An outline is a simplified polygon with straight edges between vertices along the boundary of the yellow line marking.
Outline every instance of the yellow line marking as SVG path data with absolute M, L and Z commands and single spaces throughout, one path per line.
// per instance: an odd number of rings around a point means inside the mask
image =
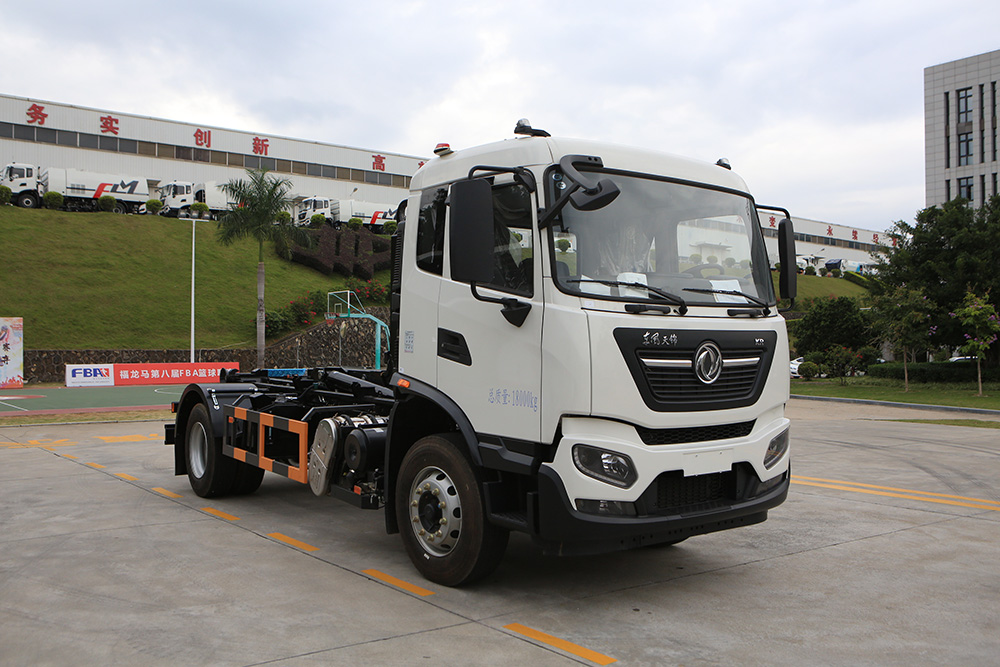
M 106 467 L 106 466 L 97 463 L 89 462 L 84 464 L 86 465 L 92 467 L 96 469 L 102 469 Z
M 62 454 L 63 457 L 68 459 L 72 459 L 74 460 L 79 458 L 76 456 L 66 454 Z
M 826 484 L 803 481 L 793 478 L 791 483 L 821 488 L 825 488 L 879 496 L 913 500 L 932 503 L 996 511 L 1000 511 L 1000 506 L 969 503 L 931 497 L 925 497 L 911 494 L 919 494 L 923 492 L 899 493 L 894 493 L 883 491 L 878 491 L 865 488 L 859 488 L 837 484 Z M 987 503 L 992 501 L 982 501 Z
M 128 481 L 138 481 L 138 478 L 128 474 L 124 473 L 116 473 L 115 477 L 116 476 Z
M 98 439 L 102 440 L 107 443 L 124 442 L 134 442 L 156 440 L 162 439 L 154 434 L 152 436 L 136 435 L 114 436 L 94 436 Z
M 235 521 L 239 520 L 239 517 L 234 516 L 216 509 L 209 507 L 204 507 L 200 509 L 205 512 L 229 521 Z
M 305 551 L 317 551 L 319 548 L 300 541 L 282 534 L 275 532 L 267 535 L 268 537 Z
M 171 498 L 181 498 L 181 495 L 160 487 L 153 487 L 152 490 L 165 496 Z
M 1000 501 L 995 501 L 983 499 L 944 494 L 907 489 L 874 485 L 869 484 L 819 478 L 800 476 L 796 475 L 792 480 L 807 480 L 813 482 L 819 482 L 833 484 L 837 484 L 881 490 L 923 495 L 968 501 L 980 503 L 992 504 L 1000 506 Z
M 504 628 L 532 639 L 549 645 L 600 665 L 608 665 L 618 661 L 610 657 L 585 648 L 564 640 L 517 623 L 504 626 Z
M 373 578 L 416 595 L 423 597 L 434 595 L 434 592 L 404 581 L 393 576 L 374 569 L 363 570 L 363 573 Z

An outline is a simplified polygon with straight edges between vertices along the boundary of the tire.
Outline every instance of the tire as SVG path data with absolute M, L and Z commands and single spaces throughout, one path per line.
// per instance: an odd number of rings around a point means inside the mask
M 398 474 L 395 492 L 396 510 L 405 549 L 418 571 L 430 581 L 448 586 L 459 586 L 471 583 L 492 573 L 501 562 L 510 532 L 487 521 L 480 478 L 467 457 L 459 448 L 457 437 L 446 434 L 427 436 L 418 441 L 405 455 Z
M 114 205 L 113 212 L 121 215 L 128 213 L 128 208 L 126 204 L 120 200 L 116 200 L 115 207 Z
M 18 194 L 16 203 L 19 207 L 30 209 L 39 207 L 39 198 L 33 193 L 26 193 Z
M 230 493 L 234 495 L 247 495 L 256 491 L 260 486 L 265 473 L 264 469 L 241 462 L 236 461 L 237 469 L 232 488 Z
M 185 453 L 189 480 L 192 488 L 198 496 L 206 498 L 222 496 L 230 493 L 236 479 L 238 462 L 222 454 L 221 440 L 216 438 L 209 414 L 204 404 L 199 403 L 192 409 L 188 419 L 185 440 Z

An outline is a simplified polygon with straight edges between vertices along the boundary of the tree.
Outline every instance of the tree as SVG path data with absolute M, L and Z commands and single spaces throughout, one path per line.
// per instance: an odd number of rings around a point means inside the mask
M 992 306 L 1000 307 L 1000 218 L 1000 198 L 994 196 L 980 209 L 970 208 L 965 199 L 956 199 L 941 206 L 924 209 L 917 214 L 915 225 L 897 222 L 887 235 L 889 241 L 878 256 L 877 279 L 872 289 L 878 291 L 905 286 L 923 293 L 932 305 L 929 313 L 938 329 L 935 341 L 955 348 L 965 343 L 960 322 L 947 316 L 960 304 L 968 290 L 977 294 L 990 293 Z
M 256 240 L 258 246 L 257 297 L 257 366 L 261 369 L 264 365 L 265 320 L 264 295 L 265 275 L 264 244 L 272 241 L 278 254 L 290 259 L 292 243 L 308 247 L 312 245 L 313 240 L 305 231 L 288 224 L 277 223 L 278 214 L 290 207 L 292 202 L 288 194 L 292 185 L 290 179 L 271 176 L 266 169 L 247 169 L 247 179 L 234 179 L 220 186 L 231 202 L 229 209 L 221 217 L 218 224 L 218 238 L 225 246 L 245 238 Z
M 798 338 L 795 347 L 799 355 L 804 356 L 812 352 L 823 352 L 836 345 L 857 349 L 869 342 L 868 322 L 855 301 L 847 296 L 834 299 L 819 299 L 813 302 L 806 314 L 794 324 L 794 332 Z
M 964 337 L 966 341 L 961 350 L 963 354 L 976 357 L 978 386 L 978 395 L 982 396 L 982 380 L 981 363 L 990 347 L 997 340 L 1000 329 L 1000 320 L 994 307 L 988 301 L 989 294 L 984 297 L 980 297 L 970 291 L 965 295 L 961 308 L 950 314 L 953 318 L 957 318 L 965 332 Z
M 908 391 L 908 361 L 917 351 L 930 345 L 930 337 L 937 332 L 937 327 L 931 324 L 931 313 L 935 306 L 919 291 L 902 286 L 889 288 L 873 296 L 872 305 L 872 329 L 876 344 L 886 340 L 897 350 L 901 350 L 904 364 L 904 391 Z

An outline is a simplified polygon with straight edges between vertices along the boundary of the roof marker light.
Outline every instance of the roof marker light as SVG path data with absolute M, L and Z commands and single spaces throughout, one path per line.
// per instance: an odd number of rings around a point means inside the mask
M 438 143 L 434 150 L 435 154 L 442 157 L 453 153 L 449 143 Z

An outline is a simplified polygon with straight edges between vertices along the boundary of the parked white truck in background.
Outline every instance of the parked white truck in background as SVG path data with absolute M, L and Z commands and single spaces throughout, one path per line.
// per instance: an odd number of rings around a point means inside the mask
M 227 196 L 221 189 L 219 183 L 212 181 L 197 184 L 192 182 L 175 180 L 160 186 L 158 192 L 159 199 L 164 204 L 159 214 L 174 217 L 189 217 L 191 205 L 197 202 L 205 203 L 208 207 L 210 213 L 214 218 L 229 209 L 229 200 Z
M 363 226 L 376 233 L 380 233 L 384 224 L 393 218 L 396 207 L 384 204 L 378 204 L 348 199 L 344 200 L 339 200 L 321 196 L 313 196 L 303 199 L 296 207 L 296 214 L 294 220 L 297 225 L 306 225 L 310 223 L 313 216 L 318 214 L 324 217 L 329 225 L 339 228 L 344 225 L 352 218 L 359 218 L 362 222 Z
M 611 144 L 554 138 L 522 121 L 516 139 L 455 152 L 443 144 L 413 178 L 394 239 L 390 318 L 391 358 L 387 369 L 314 368 L 288 378 L 281 371 L 223 372 L 220 383 L 186 386 L 164 440 L 174 446 L 175 473 L 188 475 L 193 491 L 204 497 L 254 492 L 266 469 L 364 509 L 384 509 L 386 531 L 399 534 L 415 568 L 433 582 L 457 586 L 486 576 L 500 564 L 511 530 L 526 533 L 546 554 L 589 554 L 683 541 L 688 537 L 762 522 L 789 490 L 788 339 L 773 287 L 757 207 L 744 182 L 723 162 L 711 164 Z M 780 292 L 795 297 L 794 235 L 786 210 L 779 225 Z M 700 263 L 710 249 L 719 262 Z
M 5 166 L 0 184 L 12 189 L 12 203 L 25 208 L 37 208 L 46 192 L 53 191 L 63 195 L 63 208 L 73 211 L 97 211 L 99 198 L 106 195 L 116 199 L 115 211 L 119 213 L 135 213 L 149 198 L 148 180 L 144 177 L 101 174 L 74 169 L 54 168 L 45 169 L 26 164 L 12 163 Z

